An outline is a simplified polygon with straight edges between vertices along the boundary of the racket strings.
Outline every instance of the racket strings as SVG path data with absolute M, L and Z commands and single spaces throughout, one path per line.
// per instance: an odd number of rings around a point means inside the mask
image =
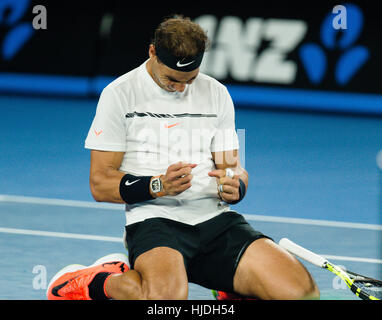
M 382 281 L 374 279 L 360 279 L 358 280 L 354 280 L 354 286 L 361 290 L 363 292 L 363 296 L 359 296 L 364 299 L 370 299 L 370 296 L 380 300 L 382 299 Z
M 381 300 L 382 298 L 382 285 L 368 282 L 357 282 L 356 285 L 359 288 L 365 293 L 369 296 L 371 296 L 376 298 L 377 299 Z M 369 297 L 367 298 L 370 299 Z
M 346 271 L 331 265 L 328 263 L 326 267 L 330 270 L 331 269 L 335 271 L 339 271 L 339 274 L 343 274 L 343 279 L 349 286 L 354 293 L 362 299 L 367 300 L 371 299 L 372 300 L 376 299 L 381 300 L 382 298 L 382 281 L 364 276 L 360 274 L 347 270 Z
M 370 285 L 374 285 L 377 286 L 382 287 L 382 281 L 372 278 L 361 275 L 351 271 L 346 271 L 354 282 L 365 283 L 370 283 Z

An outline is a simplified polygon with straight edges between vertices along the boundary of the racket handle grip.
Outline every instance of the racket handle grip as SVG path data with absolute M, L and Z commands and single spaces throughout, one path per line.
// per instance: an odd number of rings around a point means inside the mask
M 328 262 L 327 259 L 326 259 L 321 256 L 316 254 L 309 250 L 304 248 L 290 240 L 286 238 L 282 238 L 279 242 L 280 246 L 296 256 L 309 262 L 319 267 L 323 268 L 326 263 Z

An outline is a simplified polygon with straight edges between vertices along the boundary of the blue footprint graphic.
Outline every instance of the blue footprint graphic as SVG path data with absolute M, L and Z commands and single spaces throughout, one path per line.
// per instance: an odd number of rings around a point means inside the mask
M 354 75 L 369 58 L 369 51 L 363 46 L 359 46 L 352 48 L 343 54 L 338 62 L 336 66 L 335 73 L 335 77 L 337 82 L 341 85 L 345 85 Z
M 8 32 L 3 41 L 2 48 L 2 58 L 5 60 L 11 60 L 23 46 L 32 36 L 34 32 L 30 22 L 26 22 L 21 24 L 20 24 L 15 27 Z
M 12 59 L 32 36 L 34 32 L 31 22 L 26 22 L 18 24 L 17 23 L 22 17 L 25 13 L 28 8 L 30 0 L 0 0 L 0 24 L 4 24 L 13 28 L 5 35 L 2 45 L 1 49 L 1 57 L 7 61 Z M 7 15 L 4 14 L 8 11 Z
M 311 82 L 316 84 L 321 82 L 325 73 L 327 65 L 327 60 L 324 52 L 319 45 L 312 43 L 308 43 L 301 47 L 300 52 L 299 50 L 300 58 Z
M 16 23 L 24 14 L 29 5 L 30 0 L 1 0 L 0 3 L 0 22 L 2 22 L 7 25 L 10 26 Z M 5 17 L 5 13 L 8 8 L 9 12 L 9 13 L 7 17 Z
M 332 21 L 333 17 L 330 12 L 324 19 L 321 26 L 321 41 L 324 47 L 328 50 L 332 50 L 338 48 L 344 51 L 337 62 L 334 76 L 338 85 L 344 86 L 352 79 L 355 74 L 366 62 L 370 58 L 369 50 L 363 46 L 357 46 L 349 48 L 357 39 L 361 33 L 363 25 L 363 18 L 362 11 L 355 4 L 345 4 L 347 11 L 348 29 L 339 31 L 332 28 Z M 309 79 L 312 83 L 317 84 L 321 83 L 327 68 L 327 59 L 323 48 L 317 44 L 312 43 L 308 43 L 301 46 L 299 52 L 300 58 Z M 336 33 L 342 32 L 340 40 L 336 41 Z

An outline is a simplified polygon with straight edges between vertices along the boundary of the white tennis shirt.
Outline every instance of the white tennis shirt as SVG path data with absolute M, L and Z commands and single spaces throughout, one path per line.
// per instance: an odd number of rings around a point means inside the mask
M 85 148 L 106 151 L 125 152 L 120 171 L 138 176 L 156 176 L 165 173 L 170 165 L 180 161 L 198 164 L 192 171 L 193 177 L 190 188 L 175 196 L 167 196 L 131 205 L 126 205 L 126 225 L 154 217 L 162 217 L 193 225 L 207 220 L 229 209 L 229 205 L 221 201 L 218 195 L 216 178 L 208 176 L 208 172 L 216 169 L 210 152 L 226 151 L 238 149 L 239 145 L 235 127 L 233 102 L 225 86 L 207 75 L 199 73 L 195 80 L 181 93 L 168 92 L 157 85 L 151 77 L 146 68 L 147 61 L 139 67 L 119 77 L 105 87 L 101 94 L 94 119 L 85 142 Z

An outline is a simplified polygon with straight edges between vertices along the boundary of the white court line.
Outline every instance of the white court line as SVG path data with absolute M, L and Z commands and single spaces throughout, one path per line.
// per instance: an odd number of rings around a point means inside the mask
M 297 224 L 344 228 L 361 229 L 382 231 L 382 225 L 361 223 L 347 222 L 327 220 L 309 219 L 286 217 L 249 214 L 242 214 L 248 220 L 269 222 Z M 32 204 L 47 205 L 64 206 L 73 207 L 90 208 L 112 210 L 117 210 L 124 213 L 124 205 L 122 204 L 102 203 L 86 201 L 55 199 L 48 198 L 32 197 L 8 195 L 0 194 L 0 202 L 27 203 Z
M 115 242 L 123 242 L 122 238 L 113 237 L 107 236 L 103 236 L 84 234 L 67 233 L 35 230 L 26 229 L 8 228 L 0 227 L 0 233 L 7 233 L 14 234 L 29 235 L 49 237 L 67 238 L 71 239 L 92 240 L 98 241 Z
M 0 233 L 4 233 L 24 235 L 28 235 L 48 237 L 65 238 L 74 239 L 89 240 L 98 241 L 113 242 L 117 242 L 122 243 L 124 239 L 116 237 L 83 234 L 67 233 L 46 231 L 25 229 L 9 228 L 0 227 Z M 320 255 L 330 260 L 335 260 L 348 261 L 369 263 L 382 264 L 382 259 L 365 258 L 355 257 L 341 256 L 321 254 Z
M 286 223 L 297 224 L 310 225 L 330 227 L 348 228 L 357 229 L 364 229 L 371 230 L 382 231 L 382 225 L 361 223 L 347 222 L 327 220 L 309 219 L 298 218 L 286 217 L 272 216 L 249 214 L 242 214 L 248 220 L 254 220 L 267 222 Z
M 46 205 L 65 206 L 72 207 L 91 208 L 100 209 L 117 210 L 119 211 L 124 210 L 124 205 L 122 204 L 103 203 L 84 201 L 73 200 L 59 199 L 48 198 L 32 197 L 20 196 L 8 195 L 0 194 L 0 202 L 22 203 L 33 204 Z

